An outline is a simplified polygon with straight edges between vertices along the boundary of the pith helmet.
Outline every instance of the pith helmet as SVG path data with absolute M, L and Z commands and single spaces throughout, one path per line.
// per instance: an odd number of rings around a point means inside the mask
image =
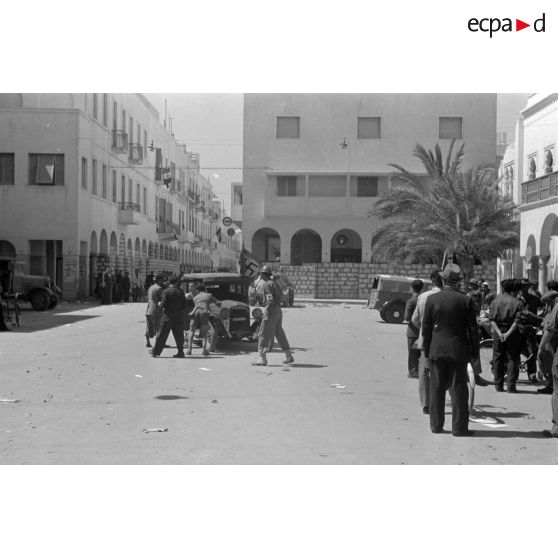
M 273 275 L 272 269 L 269 266 L 265 265 L 260 269 L 260 274 L 266 274 L 270 276 Z

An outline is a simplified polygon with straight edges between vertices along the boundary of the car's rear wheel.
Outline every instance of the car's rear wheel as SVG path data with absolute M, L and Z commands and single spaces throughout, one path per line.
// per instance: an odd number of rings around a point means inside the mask
M 46 292 L 40 291 L 36 291 L 31 294 L 30 300 L 33 310 L 38 311 L 43 311 L 47 309 L 50 303 L 50 296 Z
M 388 323 L 402 323 L 404 319 L 404 305 L 394 304 L 386 308 L 385 312 Z

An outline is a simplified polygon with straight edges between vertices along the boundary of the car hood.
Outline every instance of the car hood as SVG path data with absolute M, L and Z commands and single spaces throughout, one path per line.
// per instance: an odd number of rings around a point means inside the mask
M 221 309 L 225 308 L 231 310 L 229 309 L 236 308 L 245 308 L 249 310 L 249 305 L 242 302 L 231 300 L 225 300 L 221 301 Z

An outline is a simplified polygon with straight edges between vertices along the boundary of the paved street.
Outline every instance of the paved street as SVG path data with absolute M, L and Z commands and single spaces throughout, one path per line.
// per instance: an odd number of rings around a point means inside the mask
M 273 351 L 267 368 L 252 367 L 254 344 L 243 343 L 227 346 L 226 352 L 203 358 L 197 348 L 193 357 L 182 360 L 170 358 L 175 349 L 166 349 L 160 359 L 151 358 L 144 347 L 144 303 L 109 306 L 64 305 L 45 313 L 25 312 L 23 329 L 0 334 L 1 398 L 17 402 L 1 402 L 0 464 L 557 464 L 557 441 L 542 438 L 539 431 L 550 426 L 550 396 L 537 394 L 536 387 L 520 381 L 518 394 L 496 393 L 492 387 L 477 388 L 476 406 L 498 423 L 492 427 L 470 424 L 478 432 L 475 438 L 454 438 L 450 434 L 432 435 L 418 402 L 418 381 L 407 379 L 405 326 L 381 323 L 378 314 L 359 305 L 328 305 L 317 302 L 284 310 L 285 329 L 295 351 L 295 366 L 282 366 L 283 353 Z M 168 428 L 166 432 L 144 433 L 149 428 Z

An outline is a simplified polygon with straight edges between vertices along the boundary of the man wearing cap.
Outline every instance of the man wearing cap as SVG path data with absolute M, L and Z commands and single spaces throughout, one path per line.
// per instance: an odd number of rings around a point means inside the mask
M 266 355 L 272 345 L 275 336 L 282 350 L 285 352 L 286 358 L 282 363 L 289 364 L 295 361 L 290 348 L 288 341 L 282 326 L 281 294 L 278 288 L 272 279 L 272 270 L 267 266 L 263 266 L 260 273 L 263 283 L 262 290 L 264 307 L 262 320 L 259 331 L 258 342 L 259 359 L 252 365 L 259 366 L 267 366 L 267 359 Z
M 151 347 L 150 339 L 156 336 L 159 328 L 162 312 L 160 308 L 160 304 L 162 300 L 163 286 L 164 276 L 159 273 L 155 276 L 154 283 L 149 288 L 147 293 L 148 303 L 146 311 L 146 330 L 145 334 L 146 342 L 146 347 Z
M 160 306 L 163 313 L 161 321 L 160 329 L 156 337 L 155 345 L 151 352 L 152 357 L 158 357 L 161 353 L 164 347 L 171 329 L 172 330 L 178 352 L 172 357 L 177 358 L 185 358 L 183 347 L 184 343 L 184 311 L 187 305 L 184 292 L 178 288 L 179 277 L 173 274 L 168 279 L 170 286 L 163 291 Z
M 430 359 L 431 378 L 430 383 L 430 426 L 433 433 L 444 433 L 445 407 L 445 394 L 449 388 L 452 393 L 452 435 L 457 436 L 469 436 L 475 433 L 469 430 L 468 385 L 467 365 L 471 359 L 479 357 L 479 337 L 473 301 L 458 290 L 462 277 L 460 267 L 450 262 L 441 274 L 445 286 L 441 291 L 430 296 L 426 301 L 422 323 L 422 332 L 424 343 L 425 357 Z
M 516 384 L 519 372 L 521 341 L 519 330 L 519 315 L 522 309 L 522 304 L 515 295 L 519 286 L 516 280 L 506 279 L 501 282 L 502 293 L 495 298 L 491 305 L 489 313 L 493 335 L 493 361 L 495 385 L 496 391 L 504 392 L 504 379 L 507 378 L 507 388 L 509 393 L 517 393 Z M 507 360 L 507 371 L 505 370 Z
M 543 320 L 537 316 L 538 310 L 545 307 L 540 298 L 531 292 L 531 282 L 526 278 L 519 280 L 519 299 L 522 304 L 522 309 L 519 315 L 519 319 L 518 326 L 521 337 L 522 352 L 527 358 L 527 369 L 529 380 L 535 384 L 537 381 L 537 364 L 536 357 L 538 349 L 537 330 Z
M 424 282 L 419 279 L 414 279 L 411 284 L 412 297 L 407 300 L 405 308 L 404 319 L 408 324 L 406 334 L 408 350 L 408 378 L 413 378 L 418 379 L 419 375 L 418 371 L 421 351 L 414 346 L 419 336 L 419 329 L 412 322 L 412 317 L 417 305 L 418 298 L 424 287 Z

